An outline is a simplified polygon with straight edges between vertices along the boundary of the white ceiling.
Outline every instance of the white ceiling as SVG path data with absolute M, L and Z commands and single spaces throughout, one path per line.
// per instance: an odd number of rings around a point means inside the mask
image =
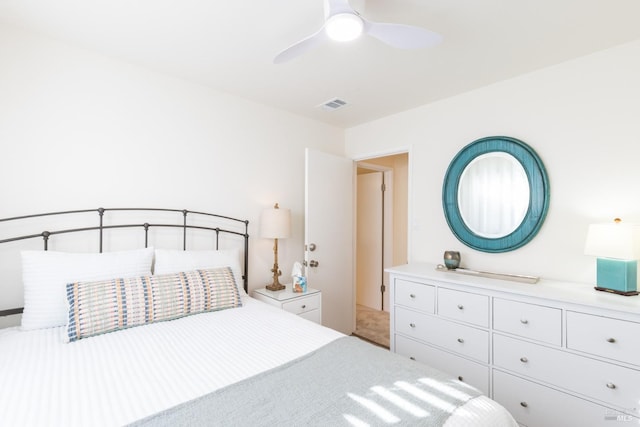
M 68 43 L 95 51 L 337 126 L 346 128 L 596 51 L 640 38 L 640 0 L 394 0 L 360 0 L 351 2 L 369 20 L 421 26 L 441 34 L 445 41 L 436 47 L 410 51 L 394 49 L 368 36 L 347 44 L 325 44 L 290 62 L 274 65 L 271 60 L 279 51 L 318 30 L 323 22 L 323 0 L 54 0 L 0 0 L 0 22 L 33 31 Z M 348 106 L 336 111 L 326 111 L 316 106 L 334 97 L 347 100 Z

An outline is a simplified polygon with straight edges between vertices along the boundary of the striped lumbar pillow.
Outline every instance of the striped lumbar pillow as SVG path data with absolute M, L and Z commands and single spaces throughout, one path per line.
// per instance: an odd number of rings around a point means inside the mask
M 229 267 L 217 268 L 161 275 L 122 278 L 91 282 L 77 282 L 67 284 L 67 298 L 69 305 L 67 335 L 70 342 L 96 335 L 154 322 L 179 318 L 190 314 L 227 309 L 242 306 L 241 299 L 235 283 L 233 273 Z

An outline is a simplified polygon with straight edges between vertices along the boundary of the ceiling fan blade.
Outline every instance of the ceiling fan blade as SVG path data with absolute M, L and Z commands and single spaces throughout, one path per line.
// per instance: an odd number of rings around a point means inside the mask
M 419 27 L 401 24 L 387 23 L 378 23 L 364 20 L 364 32 L 395 48 L 406 49 L 415 49 L 433 46 L 440 43 L 443 39 L 441 35 L 432 31 Z
M 324 26 L 320 30 L 304 39 L 303 39 L 280 52 L 273 60 L 274 64 L 280 64 L 288 61 L 318 46 L 327 40 L 326 32 L 324 30 Z

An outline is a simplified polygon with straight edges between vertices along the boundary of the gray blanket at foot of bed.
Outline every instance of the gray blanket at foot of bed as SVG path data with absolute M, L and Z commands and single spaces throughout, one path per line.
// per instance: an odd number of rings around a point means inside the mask
M 134 424 L 140 426 L 276 426 L 402 425 L 441 426 L 456 408 L 481 393 L 441 372 L 352 337 L 343 337 L 314 352 L 274 369 L 144 419 Z

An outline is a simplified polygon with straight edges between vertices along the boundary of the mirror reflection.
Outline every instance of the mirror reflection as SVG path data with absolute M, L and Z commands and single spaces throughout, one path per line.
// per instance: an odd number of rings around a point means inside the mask
M 491 152 L 477 157 L 466 166 L 461 175 L 458 186 L 458 205 L 463 222 L 476 235 L 487 238 L 500 238 L 508 235 L 516 230 L 524 220 L 529 206 L 530 196 L 530 187 L 525 169 L 515 157 L 505 152 Z

